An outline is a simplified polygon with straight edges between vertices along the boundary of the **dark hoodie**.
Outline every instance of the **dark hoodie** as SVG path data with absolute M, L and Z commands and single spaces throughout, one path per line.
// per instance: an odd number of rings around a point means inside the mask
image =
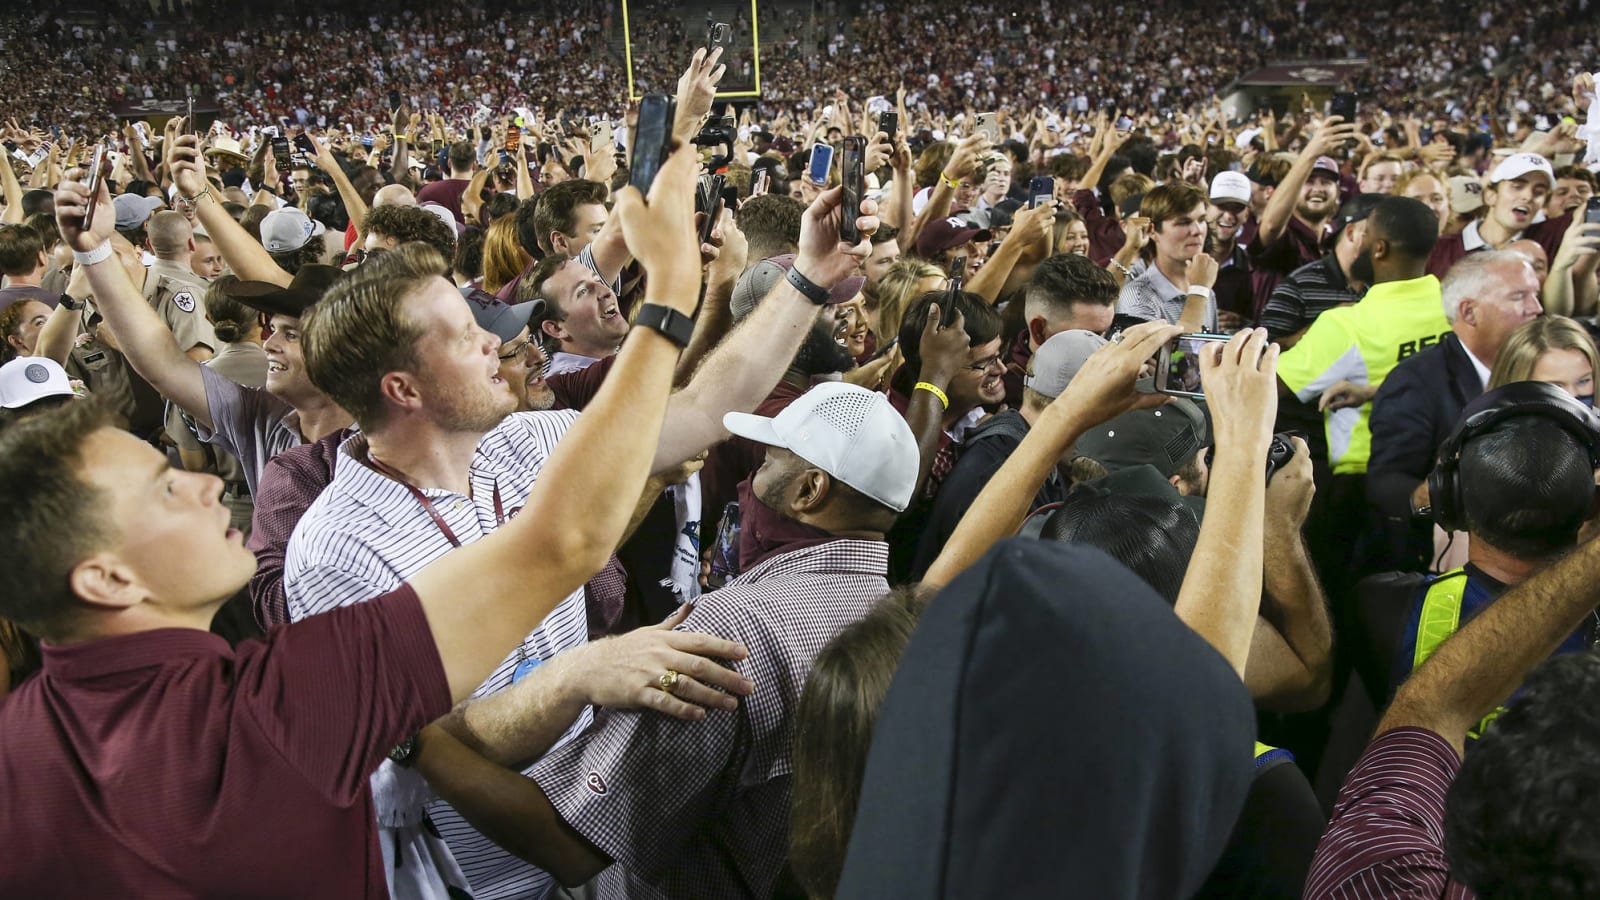
M 1177 618 L 1146 584 L 1098 550 L 1012 539 L 999 544 L 933 599 L 903 657 L 877 722 L 853 835 L 838 894 L 839 899 L 1081 896 L 1100 899 L 1189 897 L 1201 886 L 1227 843 L 1251 782 L 1254 716 L 1247 690 L 1224 659 Z

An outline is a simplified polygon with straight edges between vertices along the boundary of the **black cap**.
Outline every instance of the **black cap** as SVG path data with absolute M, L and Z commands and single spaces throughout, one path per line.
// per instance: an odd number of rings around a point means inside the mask
M 1333 233 L 1337 235 L 1348 225 L 1362 221 L 1369 217 L 1380 202 L 1390 195 L 1378 193 L 1362 193 L 1351 197 L 1341 205 L 1333 221 Z
M 287 288 L 265 281 L 236 281 L 224 287 L 224 295 L 242 304 L 270 315 L 280 315 L 299 318 L 327 292 L 344 274 L 339 267 L 317 264 L 301 266 Z

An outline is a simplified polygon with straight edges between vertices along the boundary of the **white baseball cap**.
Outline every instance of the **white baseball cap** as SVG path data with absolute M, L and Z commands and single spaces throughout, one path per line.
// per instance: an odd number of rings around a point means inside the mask
M 1552 187 L 1555 183 L 1554 170 L 1550 162 L 1540 154 L 1528 152 L 1518 152 L 1507 157 L 1495 167 L 1489 180 L 1491 186 L 1501 181 L 1514 179 L 1535 172 L 1543 173 Z
M 11 409 L 21 408 L 41 399 L 54 396 L 75 396 L 64 368 L 52 359 L 41 357 L 18 357 L 0 367 L 0 407 Z
M 1251 202 L 1252 188 L 1249 180 L 1242 172 L 1226 171 L 1217 174 L 1212 180 L 1209 197 L 1211 201 L 1231 201 L 1247 205 Z
M 905 510 L 912 498 L 920 459 L 914 435 L 902 417 L 883 395 L 843 382 L 825 382 L 812 388 L 773 418 L 731 411 L 724 416 L 723 425 L 733 434 L 769 446 L 786 449 L 854 489 L 899 513 Z
M 313 220 L 303 212 L 292 207 L 284 207 L 268 213 L 261 221 L 260 230 L 262 244 L 271 253 L 291 252 L 301 249 L 314 237 L 324 233 L 325 229 L 321 222 Z

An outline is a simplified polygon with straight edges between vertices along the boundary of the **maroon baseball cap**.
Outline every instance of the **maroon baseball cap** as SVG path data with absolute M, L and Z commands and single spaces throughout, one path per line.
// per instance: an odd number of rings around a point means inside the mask
M 937 259 L 942 252 L 962 246 L 973 240 L 982 241 L 990 241 L 990 231 L 975 226 L 958 216 L 951 216 L 930 221 L 919 234 L 916 244 L 917 255 L 927 259 Z

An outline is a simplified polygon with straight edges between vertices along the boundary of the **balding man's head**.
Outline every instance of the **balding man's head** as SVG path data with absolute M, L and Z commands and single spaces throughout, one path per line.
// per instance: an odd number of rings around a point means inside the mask
M 162 211 L 153 215 L 148 222 L 146 232 L 150 250 L 159 258 L 168 259 L 181 256 L 192 251 L 192 227 L 187 219 L 182 213 L 174 211 Z
M 391 184 L 380 188 L 374 195 L 372 207 L 389 206 L 419 206 L 413 191 L 401 184 Z

